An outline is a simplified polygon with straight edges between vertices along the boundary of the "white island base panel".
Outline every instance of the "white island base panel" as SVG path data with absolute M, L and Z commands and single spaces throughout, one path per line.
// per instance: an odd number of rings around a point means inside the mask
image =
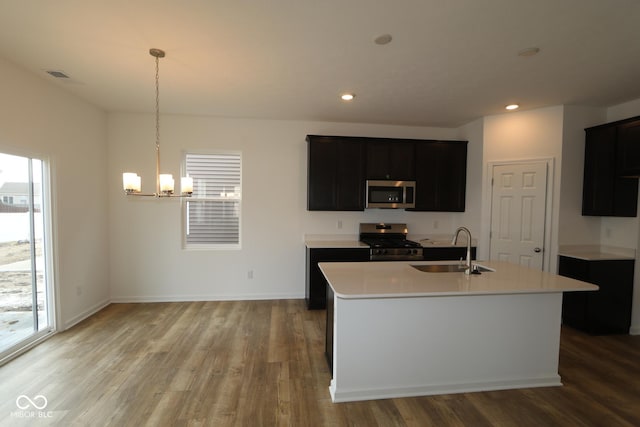
M 403 298 L 370 298 L 354 299 L 334 298 L 334 313 L 333 378 L 329 387 L 332 401 L 340 402 L 492 390 L 562 385 L 558 373 L 562 292 L 513 294 L 438 296 Z

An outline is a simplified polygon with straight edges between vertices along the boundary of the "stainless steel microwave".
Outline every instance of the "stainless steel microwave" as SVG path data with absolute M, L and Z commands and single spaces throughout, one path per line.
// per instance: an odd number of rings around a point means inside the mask
M 415 181 L 374 180 L 366 180 L 366 208 L 389 208 L 396 209 L 415 208 L 415 189 L 416 185 Z

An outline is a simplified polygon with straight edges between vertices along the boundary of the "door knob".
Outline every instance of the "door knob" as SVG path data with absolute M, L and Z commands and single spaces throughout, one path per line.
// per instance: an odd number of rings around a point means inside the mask
M 536 247 L 535 249 L 534 247 L 534 252 L 539 253 L 543 250 L 542 249 L 538 247 Z

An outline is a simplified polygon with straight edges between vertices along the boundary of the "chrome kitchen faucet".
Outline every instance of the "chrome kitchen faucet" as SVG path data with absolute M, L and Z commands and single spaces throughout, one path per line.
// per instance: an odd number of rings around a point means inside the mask
M 459 227 L 455 233 L 452 241 L 452 245 L 456 245 L 457 243 L 458 236 L 461 231 L 465 232 L 467 236 L 467 243 L 466 260 L 466 264 L 465 262 L 466 268 L 464 273 L 468 275 L 470 274 L 472 269 L 471 258 L 471 234 L 468 228 L 464 227 Z

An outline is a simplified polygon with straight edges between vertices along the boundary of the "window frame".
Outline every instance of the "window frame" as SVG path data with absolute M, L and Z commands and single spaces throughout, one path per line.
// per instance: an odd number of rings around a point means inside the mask
M 194 203 L 210 201 L 219 201 L 219 198 L 204 198 L 186 197 L 182 199 L 182 223 L 181 227 L 182 249 L 190 251 L 211 250 L 242 250 L 242 229 L 243 205 L 242 201 L 243 185 L 243 160 L 242 151 L 236 150 L 210 149 L 205 150 L 184 150 L 182 153 L 181 172 L 181 176 L 187 176 L 187 168 L 186 163 L 187 155 L 235 155 L 239 157 L 240 192 L 240 196 L 237 200 L 238 206 L 238 243 L 187 243 L 187 236 L 188 219 L 187 208 L 189 203 Z

